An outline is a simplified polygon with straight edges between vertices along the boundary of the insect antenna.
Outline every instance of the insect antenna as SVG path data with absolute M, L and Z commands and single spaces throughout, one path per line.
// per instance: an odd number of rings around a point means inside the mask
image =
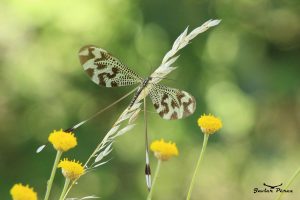
M 137 88 L 134 88 L 134 89 L 123 96 L 114 102 L 112 103 L 108 106 L 100 110 L 89 117 L 85 120 L 84 120 L 69 128 L 64 130 L 66 132 L 72 132 L 84 124 L 97 116 L 107 110 L 121 101 L 136 91 Z

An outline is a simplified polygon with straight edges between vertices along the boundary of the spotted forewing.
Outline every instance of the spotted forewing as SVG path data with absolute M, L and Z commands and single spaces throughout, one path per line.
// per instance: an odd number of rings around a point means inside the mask
M 81 48 L 79 52 L 79 57 L 81 64 L 88 75 L 92 80 L 92 81 L 101 86 L 108 87 L 114 87 L 125 86 L 140 83 L 142 79 L 134 72 L 123 64 L 116 58 L 106 51 L 100 48 L 96 47 L 92 45 L 88 45 Z

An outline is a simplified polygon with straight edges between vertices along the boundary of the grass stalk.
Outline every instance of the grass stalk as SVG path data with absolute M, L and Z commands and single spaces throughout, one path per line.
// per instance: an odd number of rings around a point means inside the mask
M 67 178 L 66 177 L 63 189 L 61 194 L 59 200 L 64 200 L 65 198 L 65 194 L 68 188 L 70 181 L 70 180 L 71 179 Z

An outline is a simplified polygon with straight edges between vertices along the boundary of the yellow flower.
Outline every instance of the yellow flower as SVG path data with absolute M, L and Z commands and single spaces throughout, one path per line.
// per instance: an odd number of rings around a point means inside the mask
M 74 180 L 80 177 L 84 172 L 84 168 L 80 162 L 73 160 L 75 161 L 69 161 L 68 159 L 64 159 L 63 161 L 62 159 L 58 165 L 58 168 L 62 168 L 62 172 L 66 179 L 67 178 L 71 180 Z
M 61 152 L 67 151 L 72 148 L 76 146 L 77 144 L 77 140 L 73 133 L 65 132 L 62 129 L 58 131 L 55 130 L 51 133 L 50 134 L 48 138 L 48 141 L 52 143 L 54 148 L 59 151 L 63 151 Z
M 175 143 L 168 142 L 168 143 L 161 139 L 162 140 L 157 140 L 151 143 L 150 149 L 154 152 L 155 158 L 156 156 L 159 160 L 164 161 L 168 160 L 170 157 L 174 156 L 178 156 L 179 153 Z
M 38 193 L 34 192 L 33 188 L 30 188 L 27 184 L 26 186 L 19 183 L 20 184 L 16 184 L 11 188 L 10 193 L 12 197 L 13 200 L 37 200 L 37 194 Z
M 220 119 L 210 114 L 208 115 L 203 114 L 198 120 L 198 124 L 201 129 L 203 133 L 208 134 L 212 134 L 219 130 L 221 127 L 222 129 L 222 123 Z

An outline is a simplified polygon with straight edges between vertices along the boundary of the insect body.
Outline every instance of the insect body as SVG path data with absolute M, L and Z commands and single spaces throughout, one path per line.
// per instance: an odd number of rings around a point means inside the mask
M 146 110 L 145 98 L 149 95 L 158 114 L 164 119 L 170 120 L 179 119 L 190 115 L 195 111 L 196 105 L 194 97 L 187 92 L 165 86 L 157 83 L 162 79 L 156 76 L 159 72 L 154 73 L 146 79 L 139 77 L 135 72 L 128 68 L 117 59 L 106 51 L 93 45 L 89 45 L 81 48 L 79 52 L 79 57 L 81 64 L 88 75 L 92 80 L 92 81 L 101 86 L 108 87 L 116 87 L 136 84 L 140 84 L 128 108 L 129 110 L 135 103 L 144 99 L 144 110 Z M 150 168 L 148 144 L 147 123 L 146 113 L 144 113 L 145 117 L 145 132 L 146 154 L 146 162 L 145 171 L 147 187 L 150 191 L 151 185 L 151 172 Z

